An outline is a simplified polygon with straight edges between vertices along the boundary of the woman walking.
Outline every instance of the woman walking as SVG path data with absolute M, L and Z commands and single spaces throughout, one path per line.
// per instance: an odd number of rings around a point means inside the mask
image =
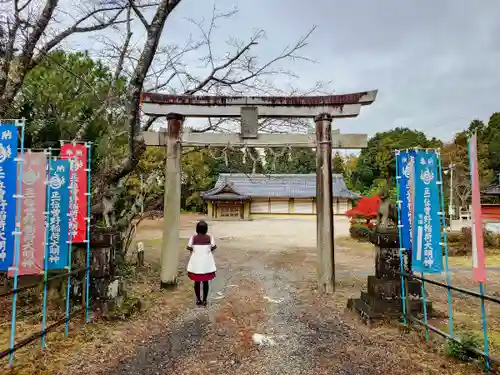
M 208 226 L 206 222 L 202 220 L 196 224 L 196 234 L 190 238 L 188 243 L 187 248 L 191 253 L 190 259 L 187 266 L 188 275 L 191 280 L 194 281 L 194 287 L 196 298 L 196 305 L 200 306 L 201 305 L 206 306 L 209 289 L 209 281 L 216 277 L 216 268 L 214 258 L 212 253 L 216 248 L 214 238 L 208 234 Z M 201 284 L 203 284 L 203 298 L 201 298 Z

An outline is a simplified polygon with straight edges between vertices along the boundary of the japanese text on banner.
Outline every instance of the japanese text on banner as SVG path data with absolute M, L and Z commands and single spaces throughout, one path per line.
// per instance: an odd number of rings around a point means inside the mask
M 477 135 L 473 134 L 469 140 L 469 158 L 471 179 L 472 191 L 472 252 L 473 274 L 474 280 L 478 282 L 486 282 L 486 272 L 484 247 L 482 215 L 480 197 L 479 174 L 477 156 Z
M 415 151 L 411 151 L 409 152 L 401 152 L 397 157 L 398 168 L 400 175 L 400 187 L 398 200 L 401 201 L 401 220 L 402 247 L 410 251 L 412 247 L 412 230 L 411 232 L 412 224 L 412 209 L 413 181 L 412 177 L 414 169 Z
M 15 231 L 16 209 L 16 204 L 15 197 L 17 181 L 17 163 L 15 159 L 17 154 L 18 140 L 18 134 L 16 124 L 2 124 L 0 127 L 0 271 L 6 271 L 14 264 L 14 246 L 15 242 L 13 232 Z
M 435 152 L 422 152 L 416 152 L 415 159 L 415 192 L 414 196 L 413 233 L 412 269 L 416 272 L 435 273 L 441 273 L 443 270 L 442 247 L 441 242 L 441 223 L 439 215 L 440 210 L 439 187 L 437 183 L 438 173 L 438 160 Z
M 43 269 L 44 248 L 45 236 L 45 218 L 46 190 L 45 186 L 46 174 L 46 155 L 43 153 L 36 153 L 28 152 L 24 154 L 24 169 L 22 181 L 22 189 L 23 197 L 20 216 L 21 226 L 21 240 L 20 261 L 18 267 L 18 275 L 22 275 L 39 274 Z
M 87 191 L 87 149 L 85 145 L 79 144 L 64 144 L 61 149 L 61 158 L 70 160 L 71 165 L 70 188 L 75 188 L 75 193 L 70 195 L 70 227 L 72 235 L 72 243 L 80 243 L 86 241 L 86 227 L 87 205 L 87 199 L 86 195 Z
M 47 244 L 48 248 L 48 269 L 53 270 L 62 269 L 68 265 L 68 257 L 69 247 L 68 243 L 69 237 L 69 227 L 68 220 L 70 192 L 69 188 L 70 170 L 70 162 L 67 160 L 52 160 L 49 176 L 49 182 L 47 188 L 47 194 L 49 194 L 48 221 L 49 224 Z

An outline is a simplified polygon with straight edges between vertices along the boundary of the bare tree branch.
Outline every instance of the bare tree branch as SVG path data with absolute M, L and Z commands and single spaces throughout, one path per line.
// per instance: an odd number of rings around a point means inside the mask
M 129 83 L 128 91 L 126 97 L 125 111 L 128 117 L 126 122 L 129 129 L 129 137 L 128 154 L 121 164 L 108 175 L 106 180 L 107 184 L 112 184 L 117 182 L 132 171 L 138 163 L 140 157 L 145 150 L 145 146 L 143 142 L 138 142 L 135 138 L 138 132 L 138 128 L 140 95 L 146 77 L 155 56 L 166 20 L 170 14 L 182 0 L 162 0 L 159 4 L 154 15 L 151 23 L 147 31 L 147 38 L 140 56 Z
M 164 52 L 168 57 L 158 74 L 169 74 L 167 80 L 160 85 L 154 85 L 150 88 L 146 88 L 147 91 L 154 91 L 167 88 L 175 78 L 180 79 L 183 87 L 191 84 L 192 88 L 187 88 L 179 94 L 188 95 L 193 95 L 199 92 L 222 95 L 227 94 L 238 94 L 242 95 L 249 92 L 258 92 L 269 95 L 280 93 L 286 95 L 306 95 L 311 92 L 320 93 L 327 93 L 324 89 L 325 83 L 318 83 L 310 90 L 301 93 L 291 88 L 287 91 L 277 89 L 270 84 L 262 84 L 262 77 L 266 75 L 275 75 L 282 74 L 292 77 L 293 73 L 278 69 L 269 69 L 281 61 L 290 59 L 299 58 L 312 61 L 298 55 L 298 51 L 308 45 L 307 41 L 314 29 L 310 30 L 291 47 L 287 47 L 277 56 L 259 67 L 256 62 L 256 57 L 248 55 L 252 47 L 258 45 L 258 40 L 264 36 L 264 31 L 259 31 L 245 44 L 231 39 L 230 45 L 238 46 L 232 54 L 228 54 L 220 61 L 213 53 L 211 41 L 218 20 L 229 17 L 237 13 L 236 9 L 226 13 L 220 12 L 214 6 L 211 18 L 206 28 L 203 21 L 188 20 L 201 32 L 201 42 L 191 48 L 186 48 L 174 55 L 170 55 L 168 47 Z M 211 70 L 206 73 L 203 79 L 199 79 L 185 70 L 183 66 L 179 66 L 180 59 L 188 52 L 197 51 L 202 47 L 206 47 L 207 53 L 199 59 Z M 287 120 L 285 127 L 282 120 L 267 120 L 262 121 L 260 128 L 264 131 L 271 131 L 276 128 L 283 127 L 283 131 L 288 131 L 292 128 L 297 129 L 307 129 L 311 125 L 306 121 L 294 119 Z M 228 124 L 228 130 L 237 126 L 238 121 L 225 119 L 216 122 L 216 126 L 209 120 L 209 125 L 199 131 L 211 131 L 222 130 L 221 124 Z M 154 123 L 160 117 L 154 116 L 148 118 L 143 126 L 142 131 L 149 130 Z M 187 45 L 191 46 L 191 41 Z
M 237 10 L 233 9 L 228 12 L 221 12 L 214 7 L 208 22 L 189 20 L 190 24 L 195 26 L 197 37 L 188 36 L 186 45 L 161 44 L 163 30 L 169 16 L 182 0 L 160 0 L 156 3 L 139 0 L 104 0 L 104 4 L 84 12 L 70 26 L 48 31 L 52 24 L 57 21 L 57 15 L 64 13 L 60 8 L 58 0 L 45 0 L 44 7 L 39 16 L 29 13 L 23 17 L 15 15 L 30 7 L 17 2 L 9 18 L 7 43 L 0 43 L 0 51 L 10 59 L 0 59 L 0 116 L 4 115 L 12 103 L 27 73 L 69 36 L 76 33 L 89 33 L 110 27 L 114 30 L 125 30 L 118 42 L 110 37 L 105 42 L 113 68 L 113 77 L 106 98 L 100 93 L 102 104 L 89 119 L 83 119 L 76 133 L 76 139 L 82 139 L 88 126 L 96 117 L 107 119 L 109 136 L 121 138 L 127 131 L 128 139 L 127 151 L 123 160 L 106 160 L 98 174 L 101 180 L 98 185 L 102 188 L 113 185 L 133 171 L 145 149 L 144 143 L 137 140 L 138 132 L 150 129 L 159 117 L 152 116 L 140 121 L 140 95 L 142 91 L 164 91 L 175 94 L 193 95 L 199 93 L 220 95 L 257 93 L 271 95 L 278 93 L 301 93 L 297 90 L 277 88 L 274 81 L 276 76 L 295 77 L 294 73 L 284 68 L 286 62 L 293 60 L 310 60 L 301 54 L 315 28 L 310 30 L 294 44 L 285 48 L 268 61 L 260 62 L 258 58 L 257 47 L 266 34 L 260 30 L 244 42 L 231 37 L 226 41 L 227 51 L 218 56 L 214 44 L 216 39 L 220 39 L 216 31 L 218 23 L 236 14 Z M 223 119 L 208 119 L 207 124 L 192 131 L 199 132 L 231 130 L 237 123 L 233 120 Z M 261 131 L 271 131 L 275 129 L 307 128 L 308 124 L 297 121 L 284 123 L 274 120 L 260 121 Z M 143 26 L 145 35 L 136 35 L 132 31 L 137 24 Z M 116 87 L 126 79 L 126 92 L 117 93 Z M 153 9 L 152 18 L 146 18 L 144 8 Z M 192 64 L 193 58 L 203 64 L 199 67 Z M 19 43 L 21 47 L 16 57 L 16 47 Z M 132 27 L 133 15 L 137 21 Z M 318 84 L 313 90 L 321 89 Z M 84 78 L 80 84 L 85 85 Z
M 24 44 L 19 58 L 16 65 L 16 70 L 15 74 L 9 75 L 5 77 L 6 81 L 5 85 L 0 97 L 0 117 L 4 114 L 6 104 L 11 104 L 15 95 L 19 89 L 27 72 L 30 63 L 33 56 L 36 45 L 50 21 L 58 3 L 58 0 L 47 0 L 40 16 L 34 26 L 32 31 Z M 9 42 L 10 43 L 15 42 L 16 35 L 14 34 Z M 17 11 L 14 17 L 19 18 L 19 14 Z M 8 62 L 9 65 L 13 64 L 13 60 Z M 10 76 L 14 77 L 9 79 Z
M 212 81 L 221 82 L 216 76 L 218 72 L 229 67 L 233 63 L 239 59 L 243 54 L 249 50 L 252 46 L 257 45 L 256 39 L 257 41 L 258 37 L 256 36 L 242 48 L 233 56 L 229 59 L 223 64 L 214 68 L 210 74 L 202 81 L 192 89 L 186 91 L 184 95 L 193 95 L 202 89 Z
M 118 20 L 118 18 L 125 8 L 120 6 L 118 7 L 108 7 L 96 9 L 90 12 L 79 19 L 72 25 L 57 35 L 38 49 L 40 53 L 37 58 L 32 61 L 31 68 L 37 64 L 45 55 L 69 36 L 76 33 L 87 33 L 104 29 L 112 25 L 128 22 L 125 20 Z M 109 12 L 115 13 L 107 20 L 102 20 L 93 25 L 84 27 L 80 25 L 91 18 L 95 18 L 96 15 L 100 13 L 106 13 Z
M 75 136 L 75 140 L 81 140 L 85 133 L 89 124 L 96 118 L 102 115 L 107 110 L 114 100 L 116 100 L 115 96 L 118 82 L 121 77 L 124 66 L 125 57 L 129 51 L 130 42 L 133 34 L 131 30 L 131 9 L 130 5 L 127 9 L 126 26 L 126 33 L 122 47 L 118 57 L 111 84 L 106 97 L 101 106 L 95 111 L 91 117 L 80 126 Z M 110 119 L 111 123 L 114 119 Z
M 82 11 L 81 15 L 72 25 L 57 33 L 54 37 L 43 43 L 43 37 L 47 35 L 52 21 L 56 19 L 56 12 L 60 11 L 59 0 L 45 0 L 39 15 L 35 15 L 36 7 L 28 7 L 32 1 L 30 0 L 21 5 L 17 0 L 13 2 L 13 9 L 6 11 L 6 23 L 10 25 L 6 44 L 7 48 L 0 62 L 0 117 L 5 116 L 9 108 L 11 108 L 15 97 L 19 91 L 26 75 L 33 68 L 55 47 L 72 34 L 79 33 L 87 33 L 104 29 L 108 26 L 126 22 L 118 18 L 125 8 L 117 2 L 109 6 L 97 3 L 93 9 L 86 11 Z M 19 52 L 16 57 L 16 44 L 19 44 Z M 96 21 L 88 25 L 84 24 L 91 20 Z
M 116 85 L 121 75 L 124 68 L 124 64 L 125 58 L 129 50 L 130 42 L 133 34 L 131 30 L 131 10 L 130 5 L 127 9 L 126 30 L 126 34 L 122 49 L 121 49 L 118 60 L 116 66 L 113 79 L 113 83 L 112 88 L 116 87 Z M 112 93 L 110 88 L 109 97 Z
M 129 6 L 133 9 L 135 14 L 136 14 L 142 23 L 146 30 L 149 30 L 149 26 L 150 26 L 143 14 L 139 8 L 135 3 L 134 0 L 129 0 Z

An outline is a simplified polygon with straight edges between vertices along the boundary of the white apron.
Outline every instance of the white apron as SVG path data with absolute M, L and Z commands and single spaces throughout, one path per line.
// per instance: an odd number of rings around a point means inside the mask
M 187 266 L 187 271 L 194 274 L 207 274 L 211 273 L 216 272 L 216 267 L 214 259 L 212 252 L 212 248 L 216 244 L 212 236 L 211 239 L 211 244 L 201 245 L 193 244 L 193 236 L 189 240 L 188 247 L 193 249 L 191 253 L 190 259 Z

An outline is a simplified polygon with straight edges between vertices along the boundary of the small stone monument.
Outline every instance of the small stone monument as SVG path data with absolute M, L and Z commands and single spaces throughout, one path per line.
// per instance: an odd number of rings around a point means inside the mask
M 144 245 L 141 241 L 137 243 L 137 267 L 140 268 L 144 267 Z
M 367 291 L 361 291 L 361 297 L 348 299 L 347 307 L 360 314 L 364 322 L 370 325 L 375 321 L 385 318 L 397 318 L 401 316 L 402 310 L 402 293 L 400 271 L 400 247 L 397 227 L 398 219 L 396 206 L 390 202 L 389 191 L 385 186 L 380 193 L 381 202 L 378 210 L 377 223 L 374 231 L 370 236 L 370 241 L 376 246 L 375 267 L 375 275 L 367 276 Z M 421 297 L 421 284 L 419 280 L 413 279 L 405 279 L 405 285 L 407 300 L 407 309 L 414 313 L 423 312 Z M 411 260 L 406 255 L 403 260 L 403 268 L 405 273 L 411 274 Z M 431 312 L 431 306 L 428 301 L 427 312 Z

